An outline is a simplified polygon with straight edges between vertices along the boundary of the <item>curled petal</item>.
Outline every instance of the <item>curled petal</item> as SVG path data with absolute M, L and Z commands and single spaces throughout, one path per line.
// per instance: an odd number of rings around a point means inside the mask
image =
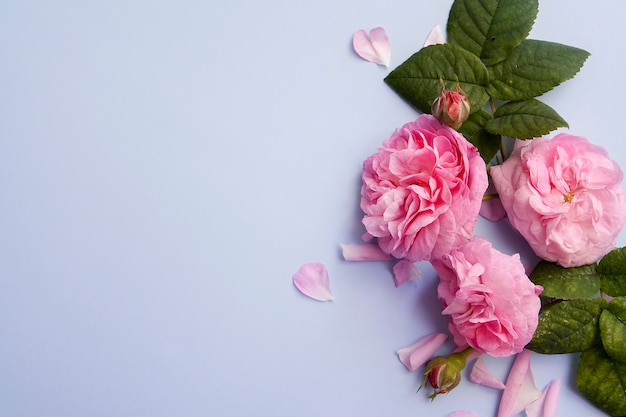
M 504 383 L 501 381 L 489 370 L 481 355 L 475 363 L 473 367 L 469 379 L 473 382 L 485 386 L 492 388 L 499 389 L 504 389 L 505 387 Z
M 367 33 L 362 29 L 354 33 L 353 40 L 353 47 L 356 53 L 361 57 L 366 60 L 377 64 L 384 65 L 388 67 L 390 62 L 390 43 L 387 35 L 383 27 L 378 27 L 371 30 L 368 37 Z
M 320 263 L 306 263 L 294 274 L 293 279 L 294 284 L 298 290 L 308 297 L 321 301 L 327 301 L 335 299 L 330 289 L 328 270 L 324 264 Z
M 397 350 L 398 357 L 408 370 L 414 371 L 427 361 L 445 341 L 448 336 L 444 333 L 434 333 L 424 337 L 413 344 L 404 348 Z
M 469 411 L 461 410 L 457 411 L 455 411 L 452 413 L 447 416 L 449 417 L 477 417 L 475 414 Z
M 538 400 L 528 405 L 525 410 L 527 417 L 556 417 L 556 414 L 560 393 L 561 382 L 559 378 L 551 382 L 543 391 L 543 396 Z
M 513 417 L 523 410 L 531 403 L 539 398 L 543 395 L 536 387 L 530 364 L 530 351 L 525 349 L 515 357 L 516 358 L 509 373 L 499 406 L 498 417 Z
M 373 261 L 390 260 L 394 258 L 382 251 L 377 244 L 340 244 L 344 260 L 349 261 Z
M 421 271 L 417 268 L 413 262 L 406 260 L 401 260 L 393 266 L 394 279 L 396 287 L 408 282 L 421 278 Z
M 443 34 L 439 25 L 436 25 L 427 37 L 424 43 L 424 47 L 436 44 L 445 44 L 446 40 Z

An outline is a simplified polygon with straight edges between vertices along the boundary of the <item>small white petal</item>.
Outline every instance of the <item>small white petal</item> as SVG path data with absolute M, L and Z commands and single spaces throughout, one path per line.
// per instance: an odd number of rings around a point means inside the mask
M 487 387 L 498 389 L 505 389 L 505 384 L 501 381 L 489 370 L 484 361 L 482 356 L 480 356 L 473 366 L 469 379 L 473 382 Z
M 439 25 L 436 25 L 432 30 L 426 39 L 424 43 L 424 47 L 436 44 L 445 44 L 446 40 Z
M 389 66 L 390 58 L 390 45 L 388 37 L 383 27 L 378 27 L 371 30 L 368 37 L 367 33 L 362 29 L 357 31 L 353 36 L 353 47 L 356 53 L 365 60 L 382 65 Z
M 334 297 L 330 289 L 329 276 L 328 271 L 325 265 L 321 263 L 306 263 L 294 274 L 293 279 L 294 284 L 298 290 L 308 297 L 321 301 L 326 301 L 333 300 Z
M 523 410 L 531 403 L 541 397 L 542 393 L 537 389 L 530 364 L 530 350 L 524 350 L 518 354 L 510 370 L 502 396 L 497 417 L 513 417 Z
M 560 395 L 561 381 L 560 379 L 555 379 L 544 389 L 542 397 L 528 405 L 525 410 L 527 417 L 556 417 L 557 408 Z

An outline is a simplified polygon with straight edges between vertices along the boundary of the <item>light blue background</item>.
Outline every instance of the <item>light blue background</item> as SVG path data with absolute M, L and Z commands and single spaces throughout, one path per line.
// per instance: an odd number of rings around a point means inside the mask
M 353 32 L 384 25 L 392 42 L 392 69 L 418 49 L 435 23 L 445 26 L 451 1 L 394 0 L 296 1 L 72 1 L 9 0 L 0 4 L 0 366 L 0 416 L 189 416 L 444 416 L 456 409 L 468 409 L 483 417 L 495 416 L 500 393 L 465 381 L 457 390 L 431 403 L 426 392 L 415 393 L 420 377 L 405 370 L 394 351 L 433 331 L 445 330 L 432 271 L 424 264 L 422 281 L 395 288 L 387 263 L 346 263 L 341 260 L 338 243 L 357 243 L 363 231 L 358 207 L 361 163 L 396 128 L 418 115 L 381 81 L 390 70 L 359 59 L 350 48 Z M 589 50 L 593 54 L 577 77 L 542 98 L 570 122 L 571 131 L 607 148 L 625 168 L 623 51 L 625 2 L 543 1 L 531 37 L 560 42 Z M 554 378 L 564 379 L 558 416 L 603 415 L 574 392 L 573 356 L 532 356 L 535 377 L 541 389 Z M 325 304 L 304 297 L 292 286 L 291 277 L 301 264 L 313 261 L 327 263 L 336 300 Z M 529 252 L 507 226 L 480 221 L 475 230 L 504 252 Z M 498 376 L 505 377 L 510 360 L 489 360 Z M 622 233 L 618 244 L 626 246 L 626 234 Z

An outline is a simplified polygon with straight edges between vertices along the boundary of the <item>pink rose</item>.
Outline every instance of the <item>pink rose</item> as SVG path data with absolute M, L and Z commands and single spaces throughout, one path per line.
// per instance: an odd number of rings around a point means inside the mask
M 521 143 L 504 163 L 491 169 L 493 182 L 512 225 L 528 242 L 537 255 L 546 260 L 556 262 L 565 268 L 594 263 L 614 248 L 618 234 L 626 221 L 626 200 L 621 184 L 623 175 L 619 167 L 601 147 L 591 144 L 587 139 L 567 134 L 560 134 L 551 139 L 539 138 Z
M 440 257 L 462 242 L 469 240 L 481 206 L 482 197 L 488 183 L 485 165 L 476 148 L 459 133 L 436 120 L 433 116 L 425 114 L 399 129 L 379 147 L 378 152 L 364 161 L 361 207 L 365 214 L 363 222 L 367 231 L 366 237 L 377 237 L 379 245 L 383 251 L 396 257 L 416 261 Z
M 537 327 L 540 304 L 539 294 L 542 288 L 533 284 L 527 276 L 518 254 L 510 256 L 495 250 L 487 240 L 476 236 L 468 242 L 460 246 L 441 259 L 431 263 L 439 275 L 438 295 L 443 301 L 444 309 L 441 313 L 450 316 L 449 328 L 457 345 L 462 346 L 468 345 L 477 350 L 497 357 L 508 356 L 521 352 L 525 345 L 529 343 Z

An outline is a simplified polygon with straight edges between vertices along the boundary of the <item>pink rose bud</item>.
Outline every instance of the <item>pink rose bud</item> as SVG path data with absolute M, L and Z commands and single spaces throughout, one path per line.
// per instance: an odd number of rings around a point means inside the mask
M 432 115 L 436 117 L 440 122 L 457 130 L 461 125 L 469 117 L 471 108 L 469 101 L 458 84 L 455 91 L 448 91 L 443 87 L 440 95 L 435 100 L 432 105 L 431 110 Z
M 469 348 L 460 352 L 454 353 L 447 357 L 439 356 L 432 359 L 426 364 L 422 386 L 427 382 L 433 387 L 434 393 L 429 398 L 434 399 L 437 395 L 447 393 L 460 384 L 461 378 L 461 372 L 464 368 L 466 364 L 467 358 L 473 349 Z

